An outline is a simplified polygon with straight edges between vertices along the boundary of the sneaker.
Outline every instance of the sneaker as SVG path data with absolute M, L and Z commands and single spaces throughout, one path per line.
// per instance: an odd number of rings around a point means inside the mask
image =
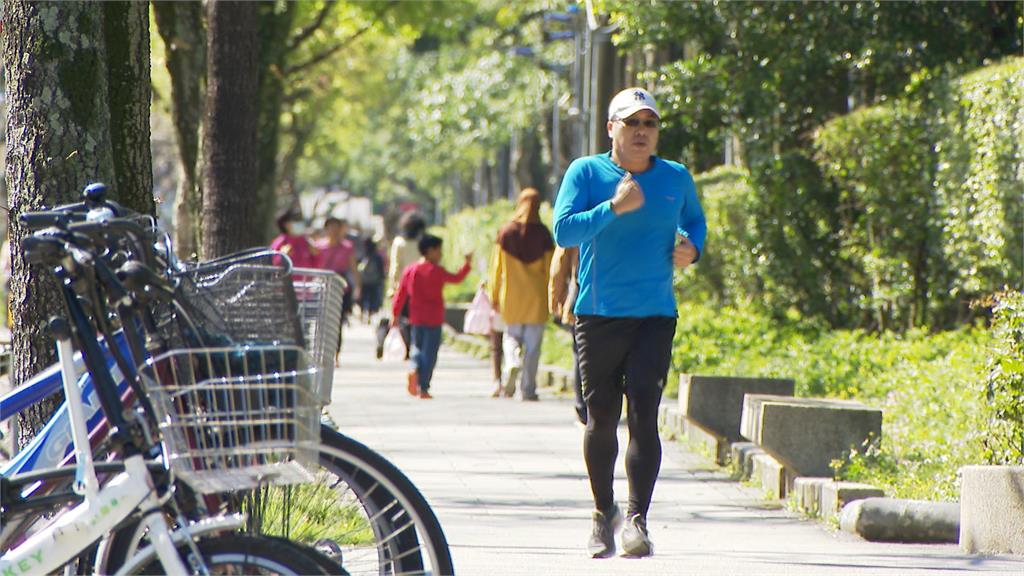
M 422 399 L 433 399 L 433 396 L 427 391 L 421 391 L 419 394 L 419 398 Z
M 413 396 L 417 396 L 420 392 L 418 382 L 418 374 L 415 370 L 408 373 L 407 390 L 409 394 Z
M 517 386 L 517 382 L 520 372 L 520 368 L 515 366 L 509 367 L 508 378 L 505 384 L 503 393 L 505 398 L 514 398 Z
M 653 544 L 649 536 L 646 524 L 646 519 L 638 514 L 634 514 L 628 520 L 622 534 L 622 542 L 625 555 L 637 557 L 645 557 L 653 554 Z
M 593 558 L 607 558 L 615 555 L 615 534 L 622 523 L 622 515 L 616 504 L 607 516 L 599 511 L 593 512 L 593 530 L 588 543 L 588 551 Z

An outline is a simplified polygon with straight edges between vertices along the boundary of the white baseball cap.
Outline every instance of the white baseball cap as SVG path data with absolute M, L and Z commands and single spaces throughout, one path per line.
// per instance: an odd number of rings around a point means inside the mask
M 647 91 L 638 87 L 633 87 L 621 91 L 613 97 L 609 106 L 608 117 L 609 121 L 617 119 L 625 119 L 639 111 L 644 109 L 649 110 L 660 118 L 656 103 L 652 95 Z

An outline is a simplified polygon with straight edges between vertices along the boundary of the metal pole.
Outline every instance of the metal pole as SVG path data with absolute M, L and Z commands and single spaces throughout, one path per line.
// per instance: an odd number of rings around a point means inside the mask
M 551 146 L 552 150 L 551 161 L 551 174 L 550 183 L 551 191 L 550 198 L 555 199 L 559 189 L 561 169 L 560 140 L 559 85 L 557 76 L 553 85 L 552 128 Z

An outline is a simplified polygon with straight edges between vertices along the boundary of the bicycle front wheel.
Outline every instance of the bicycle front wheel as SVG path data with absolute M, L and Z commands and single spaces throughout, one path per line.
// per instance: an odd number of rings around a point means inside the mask
M 321 427 L 320 466 L 315 483 L 289 487 L 273 487 L 263 490 L 246 511 L 256 522 L 257 533 L 279 536 L 314 547 L 334 560 L 353 576 L 406 574 L 413 575 L 452 575 L 454 571 L 446 538 L 436 516 L 421 493 L 402 472 L 382 456 L 360 443 L 325 425 Z
M 195 544 L 203 563 L 211 575 L 231 574 L 295 576 L 327 574 L 336 573 L 327 570 L 308 553 L 299 547 L 277 539 L 235 534 L 229 534 L 220 536 L 200 539 Z M 183 544 L 177 547 L 183 561 L 192 573 L 196 573 L 195 568 L 200 565 L 191 546 Z M 140 574 L 164 574 L 159 560 L 155 560 L 136 572 Z

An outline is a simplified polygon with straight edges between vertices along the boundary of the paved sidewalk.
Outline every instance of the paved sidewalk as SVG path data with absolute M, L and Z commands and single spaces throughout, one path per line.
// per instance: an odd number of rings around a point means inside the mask
M 457 572 L 464 576 L 521 575 L 896 575 L 991 573 L 1024 574 L 1024 558 L 965 556 L 954 545 L 876 545 L 798 517 L 760 500 L 758 491 L 740 486 L 676 443 L 664 442 L 664 460 L 649 519 L 656 554 L 653 558 L 592 560 L 583 551 L 590 528 L 591 496 L 581 455 L 582 429 L 575 425 L 570 402 L 542 395 L 538 403 L 490 398 L 489 367 L 485 362 L 442 348 L 433 386 L 434 400 L 418 400 L 405 393 L 405 364 L 374 360 L 369 326 L 347 327 L 344 347 L 330 411 L 343 431 L 387 456 L 415 482 L 434 507 L 449 539 Z M 616 493 L 622 504 L 627 491 L 622 460 L 626 435 L 623 427 Z

